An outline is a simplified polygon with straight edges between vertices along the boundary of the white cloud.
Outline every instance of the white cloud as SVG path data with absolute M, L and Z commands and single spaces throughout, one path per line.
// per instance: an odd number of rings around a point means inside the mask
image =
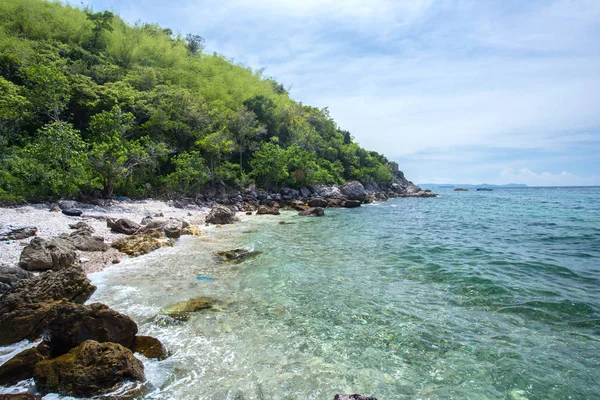
M 503 183 L 524 183 L 533 186 L 577 186 L 600 185 L 600 176 L 582 177 L 563 170 L 560 174 L 552 174 L 548 172 L 537 173 L 525 168 L 516 170 L 512 168 L 507 168 L 501 171 L 500 176 Z

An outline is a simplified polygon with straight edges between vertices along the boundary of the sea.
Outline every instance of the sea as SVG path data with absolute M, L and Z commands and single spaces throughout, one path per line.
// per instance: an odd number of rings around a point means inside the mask
M 284 212 L 279 216 L 244 216 L 237 224 L 207 229 L 202 237 L 183 237 L 175 247 L 162 249 L 142 258 L 130 259 L 89 277 L 99 288 L 90 301 L 99 301 L 134 318 L 141 334 L 155 336 L 163 342 L 171 355 L 164 362 L 143 358 L 148 382 L 145 399 L 265 400 L 332 399 L 336 393 L 359 393 L 380 399 L 507 399 L 511 400 L 600 399 L 600 187 L 555 188 L 513 188 L 460 192 L 438 187 L 439 197 L 427 199 L 405 198 L 373 203 L 356 209 L 326 209 L 324 217 L 300 217 L 294 212 Z M 215 299 L 214 308 L 192 314 L 188 321 L 175 321 L 163 313 L 170 305 L 203 295 Z M 213 252 L 235 248 L 259 251 L 259 255 L 237 264 L 218 263 Z

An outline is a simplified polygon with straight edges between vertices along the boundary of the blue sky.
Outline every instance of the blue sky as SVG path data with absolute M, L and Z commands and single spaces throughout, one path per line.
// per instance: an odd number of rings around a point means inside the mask
M 205 37 L 208 51 L 221 53 L 255 69 L 266 67 L 265 73 L 291 88 L 292 97 L 307 104 L 329 108 L 332 115 L 343 129 L 349 130 L 363 147 L 378 151 L 398 162 L 409 178 L 416 182 L 455 183 L 525 183 L 531 185 L 600 185 L 600 0 L 303 0 L 224 0 L 190 1 L 92 0 L 87 3 L 97 10 L 110 9 L 128 21 L 154 22 L 184 34 L 190 32 Z

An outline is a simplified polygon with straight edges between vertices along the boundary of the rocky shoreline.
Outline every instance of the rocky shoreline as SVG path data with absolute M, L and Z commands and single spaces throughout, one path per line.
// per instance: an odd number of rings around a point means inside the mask
M 145 378 L 143 364 L 133 353 L 138 353 L 150 358 L 165 359 L 167 351 L 157 338 L 137 335 L 137 324 L 128 317 L 100 303 L 84 304 L 96 290 L 86 275 L 118 262 L 123 258 L 140 256 L 162 247 L 173 245 L 181 235 L 202 236 L 202 229 L 236 222 L 238 212 L 250 215 L 279 214 L 280 209 L 296 210 L 300 216 L 323 216 L 327 208 L 336 207 L 355 208 L 367 203 L 398 197 L 434 197 L 433 193 L 421 189 L 409 182 L 404 186 L 394 183 L 384 190 L 355 182 L 349 182 L 343 186 L 303 188 L 299 190 L 284 188 L 275 192 L 258 191 L 254 186 L 234 192 L 223 191 L 164 203 L 155 201 L 135 202 L 124 199 L 113 201 L 93 200 L 88 203 L 70 201 L 5 209 L 0 219 L 0 235 L 4 254 L 0 268 L 0 340 L 2 346 L 28 340 L 38 344 L 19 353 L 0 366 L 0 386 L 10 386 L 32 377 L 39 393 L 57 393 L 87 397 L 109 392 L 127 382 L 139 382 L 133 391 L 143 390 Z M 173 308 L 183 315 L 210 307 L 210 299 L 191 300 Z M 214 255 L 222 262 L 237 262 L 254 254 L 242 248 Z M 36 398 L 37 394 L 27 394 L 28 398 Z

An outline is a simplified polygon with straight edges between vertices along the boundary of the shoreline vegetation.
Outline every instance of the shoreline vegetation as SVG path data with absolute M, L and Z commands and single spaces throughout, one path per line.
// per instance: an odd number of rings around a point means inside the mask
M 282 83 L 218 54 L 204 52 L 204 39 L 197 34 L 177 35 L 171 29 L 139 22 L 131 26 L 112 13 L 41 0 L 7 0 L 0 3 L 0 205 L 5 206 L 0 215 L 1 260 L 0 265 L 0 346 L 30 340 L 33 345 L 0 365 L 0 385 L 9 387 L 32 377 L 39 392 L 89 396 L 111 392 L 126 382 L 139 382 L 130 388 L 139 396 L 145 391 L 143 364 L 133 353 L 161 359 L 168 353 L 158 339 L 138 335 L 136 322 L 100 303 L 85 304 L 96 289 L 85 276 L 129 257 L 138 257 L 165 246 L 173 246 L 181 235 L 201 236 L 203 229 L 235 222 L 236 213 L 278 215 L 280 209 L 291 209 L 306 217 L 321 216 L 331 207 L 356 208 L 363 204 L 399 197 L 433 197 L 437 195 L 408 181 L 397 165 L 381 154 L 361 148 L 349 132 L 340 128 L 327 111 L 294 101 Z M 192 300 L 175 308 L 183 314 L 205 308 L 208 301 Z M 217 255 L 238 262 L 250 254 L 241 248 Z M 335 398 L 369 399 L 358 395 L 339 395 Z M 16 398 L 41 398 L 31 392 Z

